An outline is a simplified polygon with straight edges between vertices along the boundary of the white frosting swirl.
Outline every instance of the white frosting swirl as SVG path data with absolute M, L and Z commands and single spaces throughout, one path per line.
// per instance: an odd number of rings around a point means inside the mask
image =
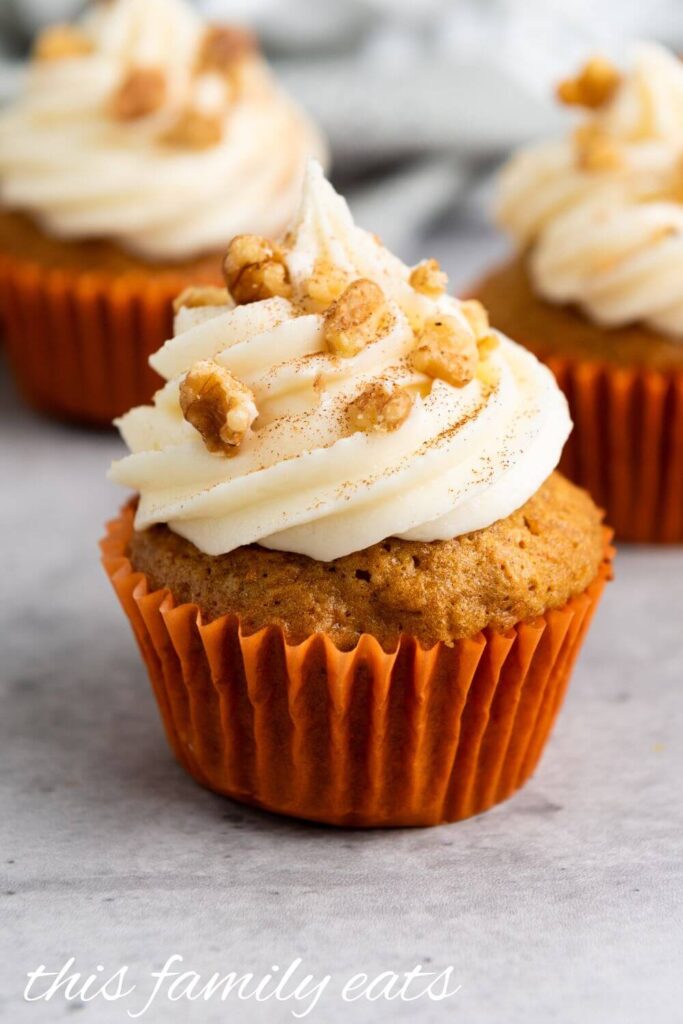
M 150 361 L 168 382 L 150 406 L 135 408 L 117 423 L 132 454 L 112 466 L 111 478 L 140 492 L 136 528 L 164 522 L 207 554 L 216 555 L 252 542 L 329 561 L 393 536 L 426 541 L 446 539 L 487 526 L 522 506 L 554 469 L 571 426 L 565 401 L 550 372 L 525 350 L 503 337 L 489 358 L 497 383 L 485 385 L 477 378 L 460 389 L 414 372 L 407 358 L 416 341 L 409 321 L 441 312 L 464 320 L 458 301 L 445 295 L 434 301 L 416 293 L 409 283 L 409 269 L 353 223 L 347 205 L 326 182 L 318 165 L 311 163 L 301 212 L 284 246 L 291 281 L 302 286 L 321 258 L 345 269 L 351 279 L 373 278 L 388 297 L 391 316 L 378 337 L 352 358 L 338 358 L 325 351 L 321 314 L 299 315 L 288 299 L 274 298 L 230 309 L 180 310 L 175 334 Z M 229 458 L 209 454 L 197 432 L 183 419 L 179 405 L 179 380 L 197 360 L 215 359 L 254 391 L 259 416 L 236 456 Z M 348 433 L 345 408 L 369 383 L 379 380 L 413 388 L 419 393 L 408 419 L 392 433 Z
M 530 250 L 530 270 L 536 292 L 549 301 L 577 303 L 592 320 L 607 327 L 642 322 L 664 333 L 683 338 L 683 298 L 680 285 L 683 267 L 683 63 L 658 45 L 640 44 L 632 72 L 622 80 L 611 101 L 590 115 L 587 125 L 610 150 L 609 159 L 592 169 L 582 168 L 576 141 L 565 139 L 534 146 L 512 158 L 501 176 L 497 215 L 501 223 L 522 247 Z
M 243 86 L 231 102 L 224 103 L 226 84 L 217 73 L 192 77 L 198 50 L 206 25 L 185 0 L 108 0 L 86 15 L 80 27 L 94 47 L 90 55 L 32 62 L 25 91 L 19 101 L 0 116 L 0 195 L 5 206 L 30 212 L 51 234 L 67 238 L 107 237 L 147 259 L 180 260 L 223 246 L 225 239 L 247 230 L 278 234 L 296 210 L 307 157 L 324 154 L 321 139 L 303 114 L 277 87 L 258 54 L 247 55 L 242 71 Z M 118 122 L 106 112 L 114 92 L 131 67 L 161 68 L 168 84 L 162 109 L 134 121 Z M 224 119 L 222 141 L 203 150 L 175 148 L 159 140 L 189 102 L 205 112 L 220 110 Z

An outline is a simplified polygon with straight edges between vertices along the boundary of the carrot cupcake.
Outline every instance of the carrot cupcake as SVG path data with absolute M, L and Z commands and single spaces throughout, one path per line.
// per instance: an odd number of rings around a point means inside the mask
M 566 402 L 551 373 L 530 353 L 489 328 L 483 307 L 447 296 L 445 276 L 432 259 L 409 269 L 353 223 L 348 208 L 312 162 L 299 215 L 279 245 L 257 236 L 238 236 L 229 246 L 224 269 L 235 308 L 208 304 L 179 310 L 173 337 L 150 360 L 167 382 L 150 405 L 134 409 L 117 422 L 131 454 L 113 465 L 110 478 L 137 492 L 103 542 L 104 564 L 140 643 L 171 744 L 180 761 L 197 780 L 216 791 L 278 812 L 343 825 L 425 825 L 471 816 L 510 795 L 532 773 L 562 698 L 572 665 L 608 572 L 609 552 L 600 514 L 588 495 L 553 472 L 571 426 Z
M 133 404 L 148 400 L 159 383 L 146 361 L 171 331 L 171 299 L 189 283 L 221 284 L 220 257 L 225 239 L 248 228 L 268 233 L 280 232 L 296 210 L 306 158 L 322 152 L 321 140 L 306 118 L 276 86 L 248 32 L 203 21 L 186 0 L 109 0 L 96 4 L 76 26 L 60 25 L 47 30 L 37 41 L 22 97 L 0 117 L 0 307 L 4 315 L 8 353 L 21 389 L 32 404 L 47 413 L 103 424 Z
M 560 100 L 583 111 L 577 124 L 565 138 L 532 147 L 515 156 L 501 174 L 497 219 L 517 243 L 518 253 L 475 289 L 497 327 L 515 337 L 551 366 L 568 397 L 575 430 L 562 460 L 562 470 L 593 493 L 622 539 L 683 542 L 683 153 L 683 64 L 660 46 L 642 44 L 631 71 L 622 73 L 601 58 L 591 59 L 576 78 L 563 82 L 557 90 Z

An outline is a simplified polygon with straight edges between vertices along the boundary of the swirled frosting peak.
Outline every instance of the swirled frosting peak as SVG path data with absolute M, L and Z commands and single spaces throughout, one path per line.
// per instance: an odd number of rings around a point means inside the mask
M 23 94 L 0 118 L 0 195 L 5 206 L 27 212 L 59 238 L 109 238 L 149 260 L 180 260 L 221 247 L 225 239 L 248 227 L 275 234 L 286 225 L 297 205 L 306 159 L 324 153 L 321 140 L 307 119 L 277 87 L 249 34 L 240 29 L 205 23 L 187 0 L 102 0 L 88 10 L 78 25 L 49 28 L 38 40 Z
M 680 284 L 683 267 L 683 62 L 656 44 L 639 44 L 632 70 L 622 75 L 598 57 L 589 62 L 577 79 L 562 83 L 558 91 L 561 100 L 587 108 L 583 118 L 569 137 L 536 145 L 514 156 L 502 173 L 497 213 L 500 223 L 529 254 L 529 268 L 538 294 L 551 302 L 577 304 L 594 321 L 609 327 L 639 322 L 683 340 L 683 301 Z
M 138 491 L 137 529 L 164 522 L 207 554 L 216 555 L 252 542 L 329 561 L 392 536 L 428 541 L 446 539 L 487 526 L 522 506 L 554 469 L 570 427 L 566 403 L 549 371 L 525 350 L 489 329 L 484 311 L 477 303 L 461 303 L 445 293 L 445 277 L 434 260 L 410 268 L 387 252 L 378 239 L 356 226 L 346 204 L 311 162 L 299 214 L 279 245 L 253 235 L 233 239 L 226 260 L 226 278 L 238 304 L 179 309 L 175 334 L 150 360 L 167 382 L 149 406 L 135 408 L 117 423 L 131 454 L 113 465 L 111 478 Z

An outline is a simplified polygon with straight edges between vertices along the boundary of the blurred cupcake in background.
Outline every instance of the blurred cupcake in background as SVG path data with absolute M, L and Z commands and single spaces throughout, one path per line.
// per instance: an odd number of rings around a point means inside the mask
M 188 283 L 218 285 L 221 281 L 221 251 L 225 238 L 247 230 L 272 234 L 280 232 L 295 210 L 307 157 L 325 151 L 320 135 L 274 81 L 251 36 L 241 29 L 204 22 L 186 0 L 110 0 L 96 4 L 78 24 L 49 27 L 37 40 L 22 95 L 0 118 L 0 295 L 9 357 L 22 392 L 37 409 L 60 416 L 100 424 L 149 397 L 160 382 L 146 361 L 168 335 L 172 319 L 171 301 Z
M 487 277 L 474 291 L 487 307 L 494 324 L 531 349 L 552 367 L 568 398 L 575 429 L 563 455 L 562 470 L 591 491 L 622 539 L 683 542 L 683 63 L 655 44 L 640 44 L 632 70 L 623 73 L 601 58 L 591 59 L 577 77 L 559 84 L 558 99 L 583 111 L 579 122 L 564 138 L 531 147 L 514 156 L 501 175 L 496 218 L 518 245 L 517 256 Z
M 174 335 L 151 359 L 166 383 L 150 405 L 130 410 L 117 424 L 131 453 L 112 467 L 111 478 L 137 492 L 102 542 L 105 566 L 141 647 L 170 742 L 181 763 L 204 786 L 271 810 L 341 825 L 426 825 L 468 817 L 509 796 L 531 775 L 552 726 L 576 657 L 609 570 L 610 551 L 600 512 L 586 493 L 553 472 L 571 427 L 566 402 L 549 370 L 529 352 L 490 329 L 482 306 L 447 295 L 445 276 L 434 259 L 409 268 L 353 222 L 348 208 L 312 161 L 300 213 L 279 243 L 244 234 L 230 242 L 225 267 L 234 309 L 207 304 L 179 310 Z

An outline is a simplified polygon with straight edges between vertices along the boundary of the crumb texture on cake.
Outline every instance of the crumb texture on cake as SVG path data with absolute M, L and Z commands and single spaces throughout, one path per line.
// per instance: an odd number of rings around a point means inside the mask
M 528 257 L 518 256 L 492 272 L 473 289 L 473 294 L 486 306 L 492 324 L 513 339 L 525 345 L 542 358 L 555 356 L 607 362 L 615 365 L 667 370 L 683 368 L 683 344 L 680 339 L 671 338 L 641 324 L 609 328 L 603 327 L 591 321 L 575 307 L 549 303 L 536 295 L 528 269 Z
M 597 573 L 605 551 L 600 512 L 587 494 L 555 472 L 520 510 L 484 529 L 451 540 L 426 543 L 389 539 L 353 554 L 328 562 L 250 544 L 218 557 L 207 556 L 163 524 L 133 533 L 128 552 L 133 568 L 146 574 L 152 589 L 168 587 L 177 603 L 196 602 L 206 622 L 231 612 L 239 615 L 246 633 L 271 624 L 281 625 L 289 641 L 296 644 L 315 631 L 325 631 L 342 650 L 351 648 L 363 632 L 372 634 L 389 650 L 403 633 L 415 636 L 425 645 L 472 636 L 488 626 L 502 630 L 561 606 L 588 587 Z

